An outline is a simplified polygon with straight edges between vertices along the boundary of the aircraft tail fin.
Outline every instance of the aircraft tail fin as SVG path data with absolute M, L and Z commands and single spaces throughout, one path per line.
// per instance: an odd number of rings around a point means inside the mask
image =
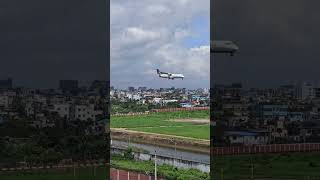
M 157 74 L 161 74 L 160 73 L 159 69 L 155 69 L 157 70 Z

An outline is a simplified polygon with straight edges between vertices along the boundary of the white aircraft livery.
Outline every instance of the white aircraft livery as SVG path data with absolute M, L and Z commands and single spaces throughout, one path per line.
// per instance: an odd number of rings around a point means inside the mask
M 172 79 L 170 80 L 178 79 L 182 79 L 183 81 L 184 75 L 182 74 L 177 74 L 171 73 L 161 72 L 158 68 L 157 71 L 157 75 L 158 73 L 159 77 L 169 79 L 167 80 Z

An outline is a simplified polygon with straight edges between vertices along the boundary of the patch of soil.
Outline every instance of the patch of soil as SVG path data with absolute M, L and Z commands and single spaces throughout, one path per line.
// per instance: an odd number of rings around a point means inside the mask
M 209 154 L 210 152 L 210 140 L 204 140 L 192 138 L 183 137 L 179 136 L 167 135 L 153 133 L 141 132 L 123 129 L 117 128 L 112 128 L 111 131 L 111 135 L 112 139 L 118 140 L 122 140 L 127 141 L 130 137 L 130 141 L 138 143 L 149 144 L 151 145 L 156 144 L 159 146 L 174 148 L 176 142 L 176 147 L 177 149 L 189 151 Z
M 173 119 L 168 121 L 181 122 L 186 122 L 194 124 L 199 124 L 197 125 L 202 124 L 210 124 L 210 119 Z

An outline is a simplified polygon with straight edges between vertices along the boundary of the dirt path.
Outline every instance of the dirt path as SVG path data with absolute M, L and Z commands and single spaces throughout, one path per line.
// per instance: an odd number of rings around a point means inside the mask
M 167 121 L 182 122 L 186 122 L 194 124 L 210 124 L 210 119 L 172 119 Z
M 123 140 L 128 141 L 129 137 L 132 142 L 148 144 L 156 144 L 160 146 L 167 147 L 174 147 L 176 142 L 176 148 L 178 149 L 196 152 L 207 153 L 211 152 L 210 151 L 210 140 L 205 140 L 188 137 L 177 136 L 173 135 L 167 135 L 155 133 L 142 132 L 138 131 L 129 130 L 122 128 L 111 128 L 111 133 L 112 139 Z

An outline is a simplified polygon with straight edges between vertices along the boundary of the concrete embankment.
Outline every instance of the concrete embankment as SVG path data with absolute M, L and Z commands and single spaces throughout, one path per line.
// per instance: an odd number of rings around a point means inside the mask
M 208 155 L 208 159 L 204 161 L 182 157 L 179 158 L 173 154 L 172 156 L 165 155 L 160 151 L 162 150 L 158 150 L 156 155 L 158 164 L 168 164 L 178 168 L 189 169 L 197 169 L 203 172 L 209 173 L 210 171 L 210 166 L 209 157 Z M 140 152 L 133 152 L 135 160 L 151 161 L 149 160 L 154 161 L 155 159 L 155 152 L 150 152 L 146 153 Z M 114 154 L 124 154 L 122 153 L 126 151 L 126 148 L 112 147 L 111 149 L 111 153 Z
M 181 150 L 209 154 L 210 152 L 210 141 L 208 140 L 204 140 L 192 138 L 189 138 L 178 136 L 167 135 L 151 133 L 140 132 L 123 129 L 116 129 L 112 128 L 111 131 L 111 135 L 112 139 L 117 140 L 125 141 L 125 142 L 129 141 L 131 142 L 147 144 L 160 146 L 165 147 L 180 149 Z

